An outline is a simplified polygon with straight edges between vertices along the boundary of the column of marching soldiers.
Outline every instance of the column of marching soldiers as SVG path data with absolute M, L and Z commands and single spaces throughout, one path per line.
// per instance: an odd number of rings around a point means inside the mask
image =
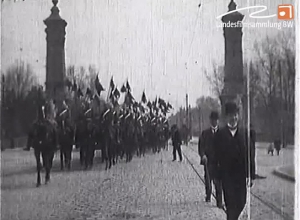
M 54 152 L 59 149 L 60 155 L 61 169 L 71 169 L 72 151 L 74 145 L 80 149 L 80 163 L 85 169 L 92 168 L 96 149 L 101 150 L 102 162 L 106 163 L 105 169 L 111 168 L 111 166 L 117 164 L 120 159 L 124 159 L 129 163 L 135 154 L 140 157 L 145 155 L 148 150 L 158 154 L 163 149 L 167 148 L 170 131 L 166 115 L 172 107 L 170 103 L 166 103 L 163 99 L 157 98 L 153 101 L 148 101 L 144 91 L 140 102 L 135 101 L 131 93 L 131 89 L 128 81 L 118 90 L 114 83 L 113 78 L 111 78 L 106 102 L 101 101 L 100 96 L 101 92 L 105 90 L 97 77 L 94 82 L 95 84 L 95 95 L 88 87 L 84 95 L 74 80 L 74 83 L 67 81 L 66 85 L 73 95 L 73 107 L 67 105 L 72 102 L 67 100 L 63 102 L 63 106 L 60 110 L 56 110 L 53 100 L 45 98 L 41 93 L 38 99 L 38 118 L 33 124 L 28 136 L 27 151 L 31 146 L 34 150 L 37 164 L 37 186 L 41 185 L 40 170 L 44 167 L 46 171 L 46 184 L 50 179 L 50 173 L 54 156 Z M 124 103 L 119 105 L 119 99 L 122 92 L 125 96 Z M 41 155 L 43 163 L 39 160 Z

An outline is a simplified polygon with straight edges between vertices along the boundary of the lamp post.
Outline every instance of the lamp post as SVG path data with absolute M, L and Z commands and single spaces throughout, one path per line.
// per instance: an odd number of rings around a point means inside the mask
M 201 108 L 202 107 L 198 106 L 198 114 L 199 118 L 197 119 L 199 119 L 198 124 L 199 122 L 199 134 L 201 134 L 202 130 L 202 115 Z

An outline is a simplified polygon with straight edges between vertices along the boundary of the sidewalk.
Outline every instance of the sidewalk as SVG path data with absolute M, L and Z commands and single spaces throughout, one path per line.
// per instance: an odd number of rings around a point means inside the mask
M 293 219 L 294 213 L 294 203 L 295 187 L 295 183 L 293 182 L 277 176 L 273 174 L 275 167 L 280 166 L 288 166 L 293 163 L 293 151 L 287 149 L 283 149 L 280 156 L 273 156 L 268 155 L 265 149 L 257 149 L 256 154 L 256 167 L 257 173 L 263 176 L 266 176 L 266 179 L 258 179 L 254 181 L 254 185 L 251 189 L 251 219 L 263 219 L 282 220 L 289 219 Z M 188 156 L 196 170 L 203 176 L 203 166 L 199 165 L 199 158 L 197 149 L 197 145 L 190 144 L 189 147 L 182 146 L 183 152 Z M 265 202 L 263 203 L 257 199 L 257 196 Z M 265 205 L 267 202 L 270 206 Z M 273 209 L 276 208 L 276 211 Z
M 159 154 L 150 154 L 143 158 L 134 158 L 132 162 L 127 164 L 122 162 L 108 171 L 103 171 L 103 164 L 96 164 L 92 171 L 82 171 L 60 172 L 57 157 L 55 161 L 55 165 L 50 184 L 37 189 L 33 186 L 36 179 L 34 169 L 34 158 L 31 152 L 4 151 L 1 156 L 6 157 L 2 166 L 2 171 L 5 170 L 6 175 L 2 177 L 2 208 L 1 219 L 27 219 L 36 220 L 43 219 L 80 220 L 86 219 L 91 220 L 101 219 L 110 220 L 133 219 L 146 220 L 197 220 L 202 219 L 221 220 L 225 219 L 225 213 L 216 207 L 213 199 L 210 205 L 204 202 L 205 194 L 204 185 L 187 162 L 172 162 L 172 153 L 170 149 Z M 19 169 L 25 169 L 25 173 L 14 171 L 12 162 Z M 20 168 L 20 158 L 24 167 Z M 75 158 L 74 163 L 79 163 Z M 74 153 L 76 159 L 78 153 Z
M 278 167 L 274 170 L 274 174 L 276 174 L 278 176 L 294 182 L 295 182 L 295 173 L 294 166 L 290 165 L 291 166 L 286 166 Z

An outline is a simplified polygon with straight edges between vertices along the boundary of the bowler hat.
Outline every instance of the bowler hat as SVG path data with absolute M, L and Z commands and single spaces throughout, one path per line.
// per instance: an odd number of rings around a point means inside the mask
M 214 120 L 218 120 L 219 119 L 219 115 L 218 112 L 214 111 L 212 111 L 210 115 L 210 119 Z
M 239 112 L 239 110 L 238 106 L 234 103 L 233 102 L 229 102 L 225 104 L 225 115 L 234 114 Z

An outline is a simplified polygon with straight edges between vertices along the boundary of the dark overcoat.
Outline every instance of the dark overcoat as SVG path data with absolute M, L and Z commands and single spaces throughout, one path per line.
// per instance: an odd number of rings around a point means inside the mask
M 180 133 L 178 129 L 177 130 L 176 129 L 172 135 L 172 142 L 173 146 L 180 146 L 182 142 L 181 134 Z
M 246 203 L 246 179 L 248 176 L 249 170 L 250 168 L 250 173 L 251 179 L 255 179 L 255 150 L 251 140 L 250 145 L 250 149 L 248 148 L 246 131 L 242 128 L 238 128 L 234 136 L 231 133 L 228 127 L 224 127 L 218 132 L 215 138 L 214 150 L 215 152 L 214 162 L 218 168 L 217 171 L 217 177 L 222 181 L 224 196 L 225 203 L 227 210 L 231 216 L 238 216 L 243 209 Z
M 208 129 L 204 130 L 199 138 L 198 147 L 198 152 L 201 158 L 202 157 L 205 155 L 207 155 L 206 156 L 210 165 L 213 161 L 213 158 L 215 154 L 214 144 L 214 139 L 219 129 L 214 134 L 211 128 Z

